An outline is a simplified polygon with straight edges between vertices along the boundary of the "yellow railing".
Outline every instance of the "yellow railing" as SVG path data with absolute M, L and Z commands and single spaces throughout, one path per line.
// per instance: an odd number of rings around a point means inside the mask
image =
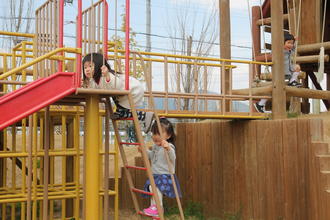
M 1 75 L 0 76 L 0 80 L 2 80 L 25 69 L 39 62 L 51 57 L 56 54 L 60 52 L 80 53 L 81 53 L 81 49 L 77 48 L 59 48 L 57 49 L 52 51 L 42 56 L 38 57 L 31 61 L 13 69 Z
M 12 32 L 4 31 L 0 31 L 0 35 L 15 36 L 19 37 L 34 38 L 35 36 L 35 34 L 24 33 Z

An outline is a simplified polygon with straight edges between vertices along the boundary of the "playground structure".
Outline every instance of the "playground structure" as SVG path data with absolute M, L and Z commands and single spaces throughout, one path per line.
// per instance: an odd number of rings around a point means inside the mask
M 101 0 L 83 11 L 79 0 L 77 20 L 77 48 L 65 48 L 63 42 L 64 0 L 47 1 L 36 10 L 36 34 L 25 34 L 0 32 L 4 35 L 15 35 L 26 39 L 14 47 L 11 53 L 1 53 L 2 61 L 2 72 L 0 76 L 3 96 L 0 101 L 0 107 L 2 114 L 0 118 L 0 127 L 2 131 L 0 149 L 0 198 L 2 219 L 19 217 L 23 219 L 63 219 L 67 218 L 84 219 L 106 219 L 110 213 L 106 194 L 113 197 L 114 218 L 118 219 L 119 182 L 118 177 L 119 149 L 117 145 L 109 151 L 106 146 L 107 142 L 103 135 L 107 133 L 106 126 L 108 122 L 106 110 L 97 108 L 100 102 L 104 107 L 104 100 L 114 95 L 123 94 L 123 91 L 111 91 L 84 89 L 80 88 L 82 56 L 90 52 L 102 51 L 120 72 L 130 71 L 137 77 L 137 66 L 142 65 L 145 80 L 147 85 L 145 94 L 146 106 L 143 110 L 152 111 L 153 97 L 162 100 L 162 105 L 156 109 L 159 115 L 178 118 L 257 119 L 262 119 L 268 116 L 253 112 L 253 101 L 262 98 L 273 98 L 274 108 L 281 108 L 282 112 L 274 111 L 274 118 L 283 118 L 284 103 L 278 101 L 279 96 L 284 100 L 285 92 L 277 96 L 275 90 L 281 87 L 288 95 L 314 98 L 329 99 L 329 93 L 325 91 L 313 92 L 285 87 L 282 79 L 273 79 L 280 87 L 252 88 L 255 75 L 251 74 L 245 90 L 232 90 L 236 86 L 232 76 L 244 65 L 251 69 L 257 65 L 269 66 L 273 63 L 262 61 L 247 61 L 231 60 L 229 56 L 221 59 L 141 52 L 116 49 L 108 39 L 108 28 L 107 1 Z M 186 64 L 191 66 L 194 80 L 193 93 L 185 93 L 181 85 L 181 78 L 176 78 L 175 82 L 171 81 L 171 68 L 177 75 Z M 219 73 L 220 83 L 218 94 L 211 94 L 207 91 L 208 75 L 210 69 Z M 158 91 L 152 80 L 160 75 L 153 74 L 153 65 L 161 65 L 164 72 L 160 74 L 164 82 L 164 91 Z M 105 164 L 109 163 L 109 156 L 113 156 L 114 177 L 114 188 L 110 190 L 107 181 L 109 173 Z M 232 102 L 247 100 L 250 112 L 234 112 Z M 282 48 L 282 41 L 274 41 L 273 47 Z M 281 16 L 280 10 L 272 14 L 274 20 Z M 274 28 L 273 34 L 279 34 L 283 28 Z M 125 71 L 121 69 L 122 59 L 126 59 Z M 274 61 L 273 74 L 280 69 Z M 230 45 L 230 37 L 223 45 Z M 230 9 L 229 5 L 220 9 Z M 283 22 L 278 22 L 271 25 L 279 25 Z M 279 5 L 275 4 L 275 8 L 280 9 Z M 228 24 L 221 27 L 228 28 Z M 265 3 L 264 8 L 270 3 Z M 21 63 L 16 62 L 19 58 Z

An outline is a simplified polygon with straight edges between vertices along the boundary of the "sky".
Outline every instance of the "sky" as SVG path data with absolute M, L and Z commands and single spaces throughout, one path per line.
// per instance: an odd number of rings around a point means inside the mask
M 210 16 L 213 10 L 216 10 L 215 18 L 217 23 L 219 18 L 218 11 L 218 0 L 151 0 L 152 13 L 151 30 L 152 52 L 172 53 L 172 49 L 170 31 L 173 28 L 178 16 L 182 16 L 183 13 L 187 14 L 187 20 L 188 32 L 194 29 L 195 33 L 193 40 L 198 41 L 203 18 Z M 233 59 L 247 60 L 251 60 L 251 34 L 247 1 L 249 1 L 251 6 L 260 4 L 260 0 L 231 0 L 231 23 L 232 53 Z M 146 48 L 146 0 L 131 0 L 131 28 L 136 34 L 137 47 L 142 51 Z M 64 32 L 66 37 L 64 42 L 66 46 L 74 46 L 76 40 L 74 35 L 75 25 L 75 18 L 77 14 L 77 0 L 72 5 L 68 4 L 65 7 L 65 16 L 64 20 L 65 26 Z M 248 65 L 242 65 L 234 71 L 234 88 L 238 88 L 247 87 L 248 75 Z M 109 8 L 109 36 L 113 36 L 115 26 L 114 22 L 115 18 L 115 0 L 108 0 Z M 8 20 L 8 1 L 1 1 L 0 6 L 3 10 L 3 14 L 0 18 L 1 23 Z M 219 43 L 219 36 L 215 42 L 209 56 L 219 58 L 220 54 Z M 215 84 L 210 86 L 213 92 L 220 92 L 220 78 L 218 73 L 212 81 Z M 125 0 L 118 0 L 118 7 L 117 12 L 119 21 L 124 10 Z M 91 4 L 96 2 L 96 0 L 83 0 L 83 9 L 88 8 Z M 161 74 L 163 67 L 155 64 L 153 72 Z M 44 0 L 35 0 L 34 8 L 38 7 L 44 3 Z M 155 84 L 162 85 L 162 77 L 154 77 Z M 214 27 L 219 33 L 219 24 L 215 23 Z M 178 40 L 177 43 L 182 43 L 182 40 Z M 122 37 L 124 33 L 119 32 Z M 158 87 L 163 90 L 163 86 Z
M 186 12 L 190 18 L 201 18 L 211 13 L 213 8 L 218 9 L 218 0 L 170 0 L 166 1 L 162 0 L 151 0 L 152 8 L 152 15 L 151 30 L 153 51 L 164 52 L 168 49 L 168 45 L 170 41 L 169 36 L 169 21 L 173 22 L 173 18 L 179 15 L 183 11 L 187 11 Z M 249 24 L 249 18 L 247 6 L 247 1 L 252 5 L 260 4 L 261 0 L 231 0 L 231 8 L 232 44 L 238 46 L 251 47 L 251 42 Z M 133 31 L 137 33 L 136 41 L 142 50 L 146 45 L 146 11 L 145 0 L 131 0 L 131 26 Z M 66 45 L 74 44 L 75 40 L 71 30 L 75 28 L 71 21 L 75 21 L 77 2 L 78 1 L 74 0 L 74 4 L 65 6 L 65 24 Z M 233 57 L 250 59 L 249 50 L 241 50 L 237 47 L 233 47 Z M 8 1 L 1 1 L 0 6 L 3 10 L 3 14 L 0 18 L 1 24 L 9 17 L 8 12 Z M 114 0 L 108 0 L 110 10 L 109 23 L 110 29 L 114 29 Z M 122 14 L 125 0 L 118 0 L 118 15 Z M 83 9 L 96 2 L 96 0 L 83 0 Z M 34 8 L 39 7 L 45 0 L 35 0 Z M 215 57 L 219 56 L 219 49 L 215 46 L 214 53 Z M 197 20 L 194 24 L 198 31 L 198 25 L 200 25 Z M 110 30 L 109 32 L 110 36 L 115 33 Z M 215 41 L 218 45 L 219 40 Z

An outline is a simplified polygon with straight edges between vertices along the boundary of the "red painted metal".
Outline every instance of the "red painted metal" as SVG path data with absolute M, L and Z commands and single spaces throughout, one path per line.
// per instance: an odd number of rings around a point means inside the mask
M 271 0 L 265 0 L 263 4 L 262 5 L 262 11 L 263 17 L 269 17 L 270 15 Z
M 126 33 L 125 42 L 125 89 L 128 90 L 129 90 L 129 80 L 130 62 L 129 64 L 130 58 L 129 60 L 130 52 L 130 0 L 126 0 L 126 17 L 125 35 Z
M 108 4 L 106 0 L 103 0 L 104 5 L 103 6 L 104 19 L 103 32 L 103 48 L 104 56 L 107 60 L 108 56 Z
M 76 43 L 78 48 L 82 49 L 82 0 L 78 0 L 78 9 L 77 24 L 77 41 Z M 76 82 L 77 87 L 80 87 L 81 82 L 82 66 L 82 54 L 77 54 L 76 57 L 77 62 L 76 63 L 76 69 L 77 73 Z
M 134 169 L 141 170 L 146 170 L 148 169 L 144 167 L 132 166 L 127 165 L 127 166 L 124 167 Z
M 59 43 L 58 48 L 62 48 L 64 44 L 64 38 L 63 40 L 64 32 L 64 0 L 60 0 L 59 3 L 60 4 L 59 9 L 59 37 Z M 59 60 L 61 61 L 58 61 L 58 72 L 64 71 L 63 70 L 63 61 Z M 63 55 L 63 52 L 62 52 L 58 55 Z
M 149 192 L 142 190 L 134 188 L 130 189 L 134 192 L 140 193 L 142 194 L 151 195 L 149 196 L 155 195 L 151 192 Z
M 15 91 L 5 95 L 0 98 L 0 130 L 10 125 L 47 106 L 61 99 L 66 96 L 71 94 L 75 92 L 76 88 L 75 81 L 75 73 L 71 72 L 59 72 L 48 77 L 39 79 Z

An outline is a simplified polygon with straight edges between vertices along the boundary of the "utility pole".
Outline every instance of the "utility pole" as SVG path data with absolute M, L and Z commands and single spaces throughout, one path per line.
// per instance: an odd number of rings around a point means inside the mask
M 283 71 L 284 69 L 284 63 L 283 44 L 284 40 L 283 25 L 283 1 L 272 1 L 271 8 L 271 24 L 272 50 L 273 63 L 272 70 L 273 74 L 272 87 L 272 111 L 274 119 L 281 119 L 286 118 L 286 97 L 284 77 Z
M 230 0 L 219 0 L 220 31 L 220 53 L 221 59 L 231 59 L 231 37 L 230 16 Z M 230 90 L 231 90 L 230 74 L 231 70 L 226 70 L 224 71 L 225 75 L 221 77 L 223 81 L 224 79 L 224 83 L 221 84 L 224 85 L 224 88 L 221 88 L 221 93 L 224 94 L 228 95 Z M 225 104 L 225 109 L 227 113 L 230 109 L 230 101 L 226 101 Z M 225 64 L 229 64 L 231 63 L 227 63 Z
M 151 52 L 151 0 L 146 0 L 146 34 L 147 32 L 146 37 L 146 52 Z

